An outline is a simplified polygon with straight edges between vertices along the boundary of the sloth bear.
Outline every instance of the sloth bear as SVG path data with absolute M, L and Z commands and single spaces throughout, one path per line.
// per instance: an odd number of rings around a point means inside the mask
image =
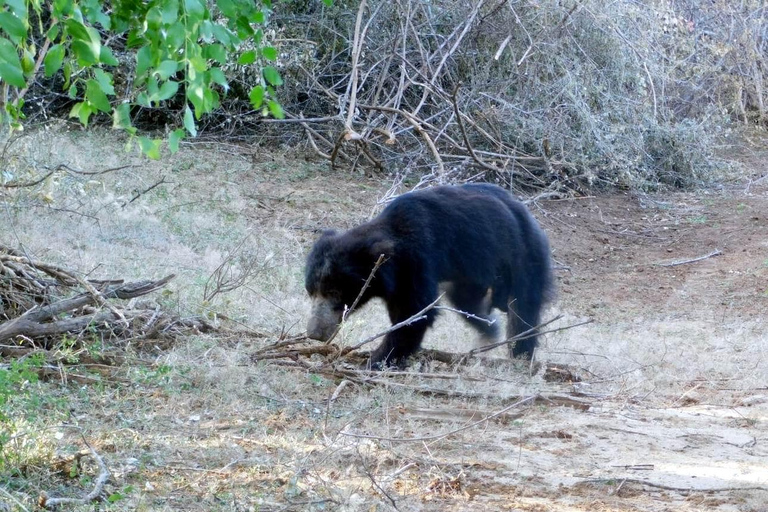
M 375 297 L 384 299 L 392 324 L 404 321 L 437 299 L 441 286 L 455 307 L 476 317 L 467 317 L 467 321 L 488 341 L 497 341 L 499 326 L 479 319 L 493 319 L 492 307 L 508 313 L 508 338 L 539 325 L 542 307 L 554 295 L 548 239 L 527 209 L 502 188 L 488 184 L 467 184 L 460 186 L 439 186 L 402 195 L 391 202 L 378 217 L 343 233 L 326 230 L 313 246 L 307 258 L 305 285 L 313 304 L 307 330 L 308 338 L 327 341 L 341 322 L 344 310 L 354 302 L 380 255 L 384 254 L 386 259 L 359 300 L 358 307 Z M 426 313 L 426 318 L 402 327 L 388 334 L 382 344 L 372 353 L 370 365 L 376 369 L 389 364 L 403 366 L 407 357 L 419 349 L 426 331 L 432 324 L 437 314 L 434 309 Z M 534 336 L 517 342 L 510 352 L 511 357 L 523 356 L 531 359 L 538 340 Z

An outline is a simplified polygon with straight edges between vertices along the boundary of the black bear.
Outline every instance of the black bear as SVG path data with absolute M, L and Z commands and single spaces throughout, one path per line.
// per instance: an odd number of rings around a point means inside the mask
M 552 297 L 553 287 L 548 239 L 526 207 L 500 187 L 488 184 L 467 184 L 460 186 L 440 186 L 405 194 L 395 199 L 374 219 L 343 233 L 326 231 L 314 245 L 307 258 L 305 285 L 313 304 L 307 331 L 308 337 L 325 341 L 333 334 L 341 321 L 345 307 L 349 307 L 357 297 L 381 253 L 387 257 L 359 300 L 360 307 L 371 298 L 380 297 L 386 302 L 391 323 L 400 323 L 426 307 L 437 298 L 441 286 L 455 307 L 479 318 L 467 317 L 468 322 L 487 339 L 498 337 L 498 325 L 479 319 L 492 319 L 491 309 L 495 307 L 508 313 L 508 338 L 539 325 L 542 306 Z M 426 314 L 427 318 L 392 331 L 371 355 L 371 366 L 403 365 L 407 357 L 417 351 L 437 312 L 433 309 Z M 510 352 L 513 357 L 521 356 L 532 357 L 538 340 L 534 336 L 518 342 Z

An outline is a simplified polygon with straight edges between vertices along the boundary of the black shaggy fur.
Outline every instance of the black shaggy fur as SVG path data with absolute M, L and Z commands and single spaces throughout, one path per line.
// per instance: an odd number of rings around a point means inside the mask
M 392 324 L 404 321 L 438 298 L 439 285 L 445 285 L 447 297 L 459 309 L 483 318 L 491 318 L 491 308 L 497 308 L 508 313 L 508 335 L 518 334 L 539 324 L 542 307 L 552 297 L 553 283 L 547 237 L 525 207 L 502 188 L 487 184 L 470 184 L 459 186 L 441 186 L 402 195 L 390 203 L 377 218 L 343 233 L 327 232 L 316 242 L 307 259 L 306 288 L 309 294 L 335 312 L 335 321 L 310 319 L 309 337 L 327 338 L 341 317 L 341 311 L 354 301 L 380 254 L 385 254 L 389 258 L 379 269 L 359 305 L 379 296 L 385 301 Z M 437 311 L 431 310 L 426 318 L 390 333 L 372 355 L 371 365 L 401 364 L 420 347 L 426 331 L 434 321 Z M 516 343 L 511 355 L 531 357 L 537 344 L 536 336 Z M 469 323 L 487 338 L 498 336 L 498 326 L 470 318 Z

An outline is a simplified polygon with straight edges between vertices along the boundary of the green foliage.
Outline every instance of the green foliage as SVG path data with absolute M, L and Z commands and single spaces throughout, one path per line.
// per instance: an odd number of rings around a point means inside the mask
M 0 423 L 8 421 L 10 417 L 10 407 L 12 402 L 27 397 L 29 385 L 37 382 L 38 378 L 37 370 L 41 367 L 44 361 L 42 354 L 38 354 L 25 358 L 11 361 L 7 368 L 0 368 Z M 0 439 L 0 444 L 2 444 L 2 439 Z
M 0 97 L 0 117 L 14 129 L 21 129 L 23 96 L 40 74 L 49 79 L 60 77 L 61 86 L 75 102 L 68 114 L 87 126 L 95 114 L 111 115 L 114 127 L 135 135 L 137 131 L 132 122 L 132 114 L 138 107 L 155 108 L 167 102 L 178 108 L 183 129 L 174 130 L 169 138 L 170 149 L 174 152 L 183 136 L 197 134 L 196 122 L 219 106 L 229 87 L 223 68 L 234 61 L 241 65 L 254 65 L 262 69 L 262 82 L 253 86 L 249 96 L 254 107 L 277 117 L 283 117 L 283 110 L 275 100 L 275 88 L 284 82 L 274 64 L 278 59 L 277 49 L 264 43 L 264 28 L 272 11 L 272 0 L 146 0 L 118 0 L 106 3 L 93 0 L 4 0 L 0 6 L 0 90 L 6 90 Z M 138 142 L 142 152 L 152 158 L 160 157 L 160 141 L 141 137 Z M 244 45 L 249 51 L 240 53 Z M 328 6 L 332 0 L 322 0 Z

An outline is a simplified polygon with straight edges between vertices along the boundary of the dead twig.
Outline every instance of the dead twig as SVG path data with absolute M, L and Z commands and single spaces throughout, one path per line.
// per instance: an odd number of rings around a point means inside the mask
M 660 263 L 656 265 L 664 267 L 672 267 L 686 264 L 693 263 L 704 260 L 709 258 L 718 256 L 724 253 L 718 249 L 715 250 L 705 255 L 691 259 L 677 261 L 669 263 Z
M 444 295 L 443 293 L 438 298 L 420 311 L 403 321 L 393 325 L 381 332 L 367 338 L 355 345 L 351 347 L 350 346 L 348 351 L 354 351 L 367 344 L 405 326 L 412 324 L 412 323 L 426 319 L 426 313 L 432 309 L 437 305 Z
M 590 319 L 575 324 L 548 330 L 540 331 L 541 327 L 548 325 L 562 318 L 562 314 L 551 319 L 512 337 L 497 343 L 494 343 L 473 349 L 466 353 L 466 356 L 472 356 L 476 354 L 483 353 L 494 349 L 498 347 L 507 345 L 539 335 L 562 331 L 589 324 L 594 321 Z
M 700 488 L 672 486 L 656 483 L 638 479 L 626 478 L 621 481 L 622 486 L 626 483 L 636 484 L 636 485 L 684 493 L 698 492 L 701 493 L 713 493 L 739 491 L 761 491 L 768 492 L 768 487 L 762 486 L 724 487 L 712 487 Z M 616 483 L 617 478 L 606 478 L 602 479 L 589 479 L 582 482 L 584 484 L 591 484 L 612 485 Z
M 83 442 L 89 449 L 91 455 L 97 463 L 99 467 L 99 474 L 95 480 L 93 488 L 88 494 L 81 498 L 49 498 L 47 493 L 43 492 L 38 501 L 39 506 L 42 508 L 50 509 L 62 504 L 73 504 L 86 505 L 98 499 L 102 493 L 104 486 L 110 477 L 110 473 L 103 459 L 83 436 Z
M 125 202 L 121 205 L 123 208 L 132 203 L 140 197 L 162 184 L 168 183 L 165 179 L 164 175 L 159 181 L 148 187 L 142 191 L 137 192 L 129 201 Z

